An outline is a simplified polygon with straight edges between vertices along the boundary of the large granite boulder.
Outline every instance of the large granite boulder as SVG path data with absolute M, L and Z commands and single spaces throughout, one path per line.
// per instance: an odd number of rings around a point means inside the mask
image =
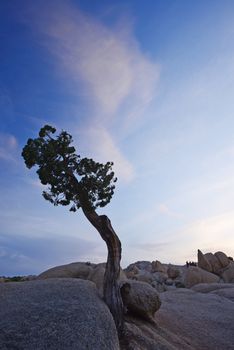
M 230 261 L 226 254 L 220 251 L 219 251 L 214 254 L 218 260 L 222 268 L 224 268 L 228 266 L 230 262 Z
M 105 266 L 102 264 L 98 264 L 90 273 L 88 276 L 88 280 L 94 282 L 98 290 L 100 295 L 103 296 L 103 283 L 105 271 Z
M 144 282 L 150 284 L 153 282 L 153 276 L 150 272 L 142 270 L 139 270 L 139 273 L 134 275 L 135 276 L 131 279 L 133 279 L 137 281 Z
M 130 271 L 132 271 L 136 266 L 138 270 L 144 270 L 150 272 L 151 272 L 152 268 L 151 262 L 149 261 L 139 261 L 135 262 L 131 264 L 124 270 L 125 272 L 126 273 Z
M 225 253 L 219 251 L 214 254 L 210 253 L 203 254 L 199 249 L 198 252 L 198 266 L 203 269 L 209 272 L 211 272 L 223 277 L 223 273 L 230 264 L 231 262 L 229 258 L 227 257 Z M 229 276 L 227 282 L 230 282 L 230 278 Z
M 230 262 L 230 263 L 223 271 L 221 275 L 221 276 L 224 281 L 224 282 L 229 283 L 234 283 L 234 262 Z
M 38 276 L 38 279 L 59 278 L 76 278 L 87 279 L 92 270 L 94 265 L 89 263 L 79 262 L 75 262 L 68 264 L 54 267 L 47 270 L 42 273 Z
M 152 267 L 151 271 L 153 272 L 151 273 L 158 272 L 167 273 L 167 267 L 163 265 L 160 261 L 156 260 L 157 261 L 152 261 L 151 265 Z
M 160 331 L 161 329 L 165 330 L 172 335 L 178 335 L 178 337 L 186 342 L 185 347 L 176 342 L 174 338 L 167 338 L 168 341 L 175 346 L 174 349 L 209 350 L 233 350 L 234 318 L 234 303 L 227 298 L 211 293 L 199 293 L 186 289 L 176 289 L 161 294 L 162 305 L 155 317 Z M 157 349 L 156 345 L 155 348 L 141 348 L 145 350 L 152 349 Z M 227 291 L 230 289 L 224 289 Z M 231 293 L 230 291 L 225 293 Z
M 219 289 L 219 288 L 211 292 L 213 294 L 218 295 L 223 298 L 229 299 L 230 301 L 234 302 L 234 286 L 233 284 L 233 288 L 225 288 Z
M 127 336 L 126 343 L 120 350 L 153 350 L 157 349 L 162 350 L 219 350 L 223 349 L 228 350 L 233 350 L 234 318 L 234 303 L 231 301 L 234 296 L 233 291 L 229 283 L 229 288 L 213 290 L 213 292 L 204 294 L 195 292 L 187 289 L 175 289 L 161 294 L 162 306 L 155 315 L 156 324 L 152 324 L 132 317 L 125 323 Z M 220 284 L 211 284 L 216 287 Z M 207 284 L 207 287 L 212 286 Z M 222 285 L 228 286 L 223 283 Z
M 99 292 L 100 296 L 103 296 L 103 283 L 106 263 L 92 264 L 88 262 L 87 263 L 81 262 L 75 262 L 68 264 L 54 267 L 49 269 L 38 275 L 37 279 L 61 278 L 78 278 L 94 282 Z M 127 278 L 123 270 L 120 268 L 120 280 L 124 280 Z
M 119 350 L 119 344 L 116 328 L 111 314 L 108 308 L 99 296 L 95 286 L 92 282 L 79 279 L 70 279 L 62 278 L 60 279 L 52 279 L 13 283 L 14 282 L 4 283 L 0 284 L 0 339 L 1 349 L 6 349 L 43 350 L 47 349 L 54 350 L 62 350 L 66 349 L 73 350 L 111 350 Z
M 97 264 L 92 270 L 88 276 L 87 279 L 95 283 L 100 295 L 103 296 L 103 285 L 105 272 L 105 268 L 106 264 L 104 263 L 99 263 L 101 264 Z M 120 281 L 123 281 L 127 279 L 127 278 L 123 270 L 121 268 L 120 271 Z
M 199 283 L 215 283 L 219 282 L 220 278 L 216 275 L 197 267 L 190 266 L 187 270 L 184 277 L 184 283 L 185 287 L 189 288 Z
M 209 272 L 212 272 L 212 268 L 209 261 L 207 259 L 202 252 L 198 249 L 198 267 Z
M 174 279 L 178 277 L 179 277 L 180 273 L 179 269 L 178 269 L 174 266 L 173 265 L 169 265 L 167 270 L 167 274 L 170 279 Z
M 203 283 L 195 285 L 191 288 L 194 291 L 202 293 L 207 293 L 215 291 L 221 289 L 233 289 L 234 287 L 234 285 L 231 283 Z
M 151 322 L 154 322 L 154 316 L 156 312 L 161 306 L 161 302 L 159 296 L 157 292 L 153 287 L 146 283 L 132 280 L 128 280 L 123 282 L 121 288 L 121 293 L 124 305 L 128 313 L 139 317 Z
M 210 264 L 211 268 L 211 272 L 217 274 L 219 274 L 221 269 L 222 269 L 222 266 L 219 260 L 216 256 L 216 255 L 211 253 L 207 253 L 205 254 L 204 255 L 204 256 Z

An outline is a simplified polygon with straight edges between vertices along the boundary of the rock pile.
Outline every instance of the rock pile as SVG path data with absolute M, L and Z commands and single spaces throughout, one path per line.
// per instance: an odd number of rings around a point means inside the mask
M 233 258 L 228 258 L 226 254 L 220 251 L 213 254 L 212 253 L 208 253 L 204 254 L 199 250 L 198 251 L 198 266 L 204 270 L 205 270 L 220 277 L 225 283 L 234 283 L 234 263 L 232 259 Z
M 234 263 L 232 258 L 228 258 L 226 254 L 222 252 L 216 252 L 215 254 L 209 253 L 204 254 L 198 249 L 198 266 L 192 266 L 188 264 L 183 266 L 168 264 L 163 264 L 157 260 L 152 262 L 146 261 L 138 261 L 128 266 L 124 271 L 128 279 L 143 281 L 149 284 L 159 292 L 163 292 L 173 288 L 190 288 L 195 285 L 201 283 L 216 283 L 220 282 L 229 283 L 234 283 Z
M 113 319 L 107 307 L 102 299 L 105 264 L 95 264 L 78 262 L 55 267 L 44 272 L 38 276 L 36 281 L 0 283 L 0 294 L 2 303 L 0 309 L 0 342 L 4 349 L 19 348 L 30 350 L 50 348 L 56 350 L 67 348 L 72 349 L 88 349 L 145 350 L 162 349 L 167 350 L 222 349 L 233 350 L 234 312 L 234 263 L 232 258 L 228 258 L 223 252 L 209 253 L 203 254 L 199 249 L 197 266 L 164 264 L 157 260 L 152 262 L 146 261 L 138 261 L 128 266 L 125 270 L 121 270 L 120 288 L 125 310 L 125 323 L 123 343 L 119 342 Z
M 152 262 L 146 261 L 139 261 L 132 264 L 127 267 L 124 271 L 128 279 L 130 279 L 138 281 L 145 282 L 149 284 L 153 287 L 159 292 L 163 292 L 167 290 L 172 287 L 184 287 L 183 277 L 185 270 L 185 266 L 177 266 L 170 264 L 163 264 L 157 260 Z
M 153 287 L 146 283 L 148 281 L 133 281 L 127 278 L 125 273 L 121 268 L 120 277 L 121 292 L 126 313 L 129 315 L 133 314 L 148 321 L 153 322 L 155 313 L 160 307 L 161 303 L 157 291 Z M 77 262 L 69 264 L 55 267 L 41 273 L 38 277 L 39 280 L 45 280 L 53 278 L 78 278 L 94 282 L 101 298 L 103 295 L 103 284 L 105 269 L 105 263 L 96 264 Z M 148 264 L 141 264 L 142 267 L 146 268 Z

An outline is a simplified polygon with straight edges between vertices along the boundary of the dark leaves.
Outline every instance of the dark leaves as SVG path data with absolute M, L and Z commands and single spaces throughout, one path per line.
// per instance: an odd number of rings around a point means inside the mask
M 86 158 L 80 159 L 80 156 L 76 154 L 75 148 L 71 145 L 72 141 L 72 136 L 65 131 L 63 131 L 55 137 L 56 129 L 46 124 L 39 132 L 39 137 L 34 139 L 28 139 L 26 146 L 23 148 L 22 155 L 28 168 L 38 165 L 37 173 L 42 184 L 48 186 L 48 190 L 43 192 L 43 197 L 55 205 L 68 205 L 72 203 L 70 211 L 75 211 L 81 207 L 80 194 L 88 202 L 85 204 L 93 208 L 102 207 L 109 203 L 114 193 L 115 188 L 114 183 L 118 180 L 114 176 L 112 169 L 113 163 L 109 162 L 103 164 L 96 162 L 92 159 Z

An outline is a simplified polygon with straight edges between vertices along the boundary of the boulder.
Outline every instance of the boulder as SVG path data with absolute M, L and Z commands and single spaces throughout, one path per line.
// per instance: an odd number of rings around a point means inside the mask
M 104 279 L 105 269 L 106 264 L 104 263 L 100 263 L 102 264 L 97 264 L 91 271 L 87 278 L 89 280 L 95 283 L 96 286 L 99 292 L 100 296 L 103 296 L 103 283 Z M 127 278 L 123 270 L 121 268 L 120 271 L 120 281 L 123 281 L 127 279 Z
M 204 253 L 204 256 L 210 264 L 212 270 L 211 271 L 212 273 L 219 274 L 221 269 L 222 269 L 222 266 L 220 262 L 216 256 L 214 254 L 210 253 L 206 253 L 205 255 Z
M 168 286 L 172 286 L 173 284 L 173 280 L 170 278 L 168 278 L 165 282 L 166 285 Z
M 151 266 L 151 271 L 152 273 L 156 272 L 160 272 L 165 273 L 167 272 L 167 268 L 163 265 L 162 266 L 161 262 L 156 260 L 157 261 L 152 261 L 151 265 L 152 267 Z
M 221 276 L 224 281 L 224 282 L 229 283 L 234 283 L 234 264 L 232 261 L 225 269 L 222 273 Z
M 233 344 L 234 324 L 233 320 L 234 308 L 234 303 L 227 299 L 231 294 L 231 289 L 225 289 L 224 295 L 207 294 L 197 293 L 187 289 L 175 289 L 161 294 L 162 303 L 161 307 L 155 315 L 156 324 L 147 323 L 142 320 L 131 317 L 125 324 L 127 336 L 126 345 L 120 350 L 153 350 L 157 349 L 164 350 L 219 350 L 223 349 L 228 350 L 233 350 Z M 220 294 L 224 291 L 220 289 Z
M 167 274 L 169 278 L 173 279 L 177 278 L 180 274 L 179 268 L 178 270 L 176 267 L 175 267 L 171 265 L 170 264 L 167 270 Z
M 172 338 L 166 338 L 176 349 L 207 350 L 233 350 L 234 318 L 234 303 L 226 298 L 210 293 L 207 294 L 199 293 L 183 288 L 159 294 L 163 304 L 156 314 L 155 319 L 158 325 L 159 330 L 165 330 L 172 335 L 177 335 L 186 342 L 185 349 Z M 157 349 L 157 346 L 149 348 L 150 349 Z
M 0 313 L 0 349 L 7 349 L 42 350 L 46 349 L 55 350 L 62 350 L 66 349 L 73 350 L 110 350 L 119 350 L 119 343 L 116 328 L 111 313 L 106 305 L 99 296 L 95 286 L 92 282 L 79 279 L 53 278 L 54 279 L 39 280 L 16 283 L 12 282 L 0 284 L 0 294 L 1 298 Z
M 128 313 L 154 323 L 154 316 L 156 312 L 161 306 L 161 302 L 159 296 L 157 292 L 153 287 L 146 283 L 132 280 L 129 280 L 122 283 L 121 289 L 121 293 L 124 305 Z
M 200 250 L 198 250 L 198 267 L 209 272 L 212 272 L 212 268 L 209 262 Z
M 229 288 L 217 289 L 211 292 L 212 294 L 219 295 L 219 296 L 227 299 L 233 302 L 234 302 L 234 286 L 233 284 L 233 288 Z
M 151 273 L 147 271 L 141 270 L 140 270 L 138 274 L 134 275 L 133 279 L 138 281 L 143 282 L 150 284 L 152 283 L 153 279 L 153 277 Z
M 190 347 L 186 341 L 178 336 L 180 335 L 174 334 L 166 329 L 160 328 L 155 324 L 146 323 L 144 320 L 136 319 L 131 318 L 128 322 L 125 322 L 125 330 L 126 338 L 121 347 L 121 350 L 195 350 Z
M 160 283 L 164 283 L 168 278 L 168 275 L 162 272 L 155 272 L 151 274 L 153 281 L 156 281 Z
M 103 283 L 105 271 L 105 265 L 104 267 L 101 263 L 100 265 L 97 265 L 89 274 L 87 279 L 95 283 L 96 286 L 98 290 L 100 295 L 103 296 Z
M 135 277 L 134 276 L 138 274 L 140 270 L 136 265 L 134 265 L 130 268 L 132 269 L 125 269 L 124 271 L 126 275 L 126 277 L 131 279 Z
M 205 283 L 201 283 L 201 284 L 194 285 L 191 289 L 197 292 L 203 293 L 207 293 L 215 291 L 219 289 L 225 289 L 234 288 L 234 285 L 231 283 L 215 283 L 209 284 Z
M 214 254 L 218 260 L 222 268 L 224 268 L 229 265 L 230 261 L 226 254 L 220 251 L 219 251 Z
M 198 267 L 196 267 L 190 266 L 187 270 L 184 277 L 184 286 L 185 284 L 186 288 L 189 288 L 199 283 L 215 283 L 219 282 L 220 278 L 216 275 L 206 271 Z
M 132 270 L 132 269 L 136 267 L 140 270 L 144 270 L 150 272 L 151 272 L 152 266 L 150 261 L 137 261 L 137 262 L 130 264 L 125 270 L 124 269 L 125 273 Z
M 88 263 L 78 262 L 68 264 L 54 267 L 47 270 L 42 273 L 38 276 L 38 279 L 59 278 L 76 278 L 87 279 L 88 275 L 91 273 L 93 264 Z
M 157 281 L 153 281 L 151 284 L 151 286 L 157 290 L 157 292 L 161 293 L 165 291 L 166 289 L 166 288 L 165 284 L 161 283 Z

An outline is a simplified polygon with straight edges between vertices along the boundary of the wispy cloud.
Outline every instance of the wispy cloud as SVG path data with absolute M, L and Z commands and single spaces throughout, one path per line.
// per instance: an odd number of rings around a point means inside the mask
M 155 83 L 159 76 L 159 67 L 146 56 L 141 51 L 128 25 L 122 26 L 121 31 L 117 28 L 110 28 L 90 16 L 85 15 L 77 8 L 65 1 L 60 1 L 60 7 L 51 8 L 49 15 L 43 18 L 41 30 L 44 32 L 46 39 L 44 43 L 62 66 L 65 71 L 75 82 L 80 84 L 80 80 L 83 81 L 87 99 L 93 103 L 100 113 L 108 114 L 109 117 L 117 112 L 127 97 L 134 97 L 137 104 L 147 105 L 154 96 L 155 88 Z
M 132 164 L 124 157 L 108 130 L 100 126 L 95 128 L 87 128 L 84 134 L 84 140 L 85 148 L 97 159 L 103 162 L 114 160 L 114 168 L 117 176 L 126 181 L 131 181 L 134 176 L 134 170 Z
M 91 142 L 90 125 L 98 126 L 96 133 L 100 132 L 99 141 L 104 134 L 104 142 L 95 142 L 95 151 L 101 154 L 108 153 L 109 158 L 114 161 L 116 166 L 119 170 L 119 176 L 126 180 L 130 179 L 133 168 L 120 150 L 118 139 L 114 138 L 116 132 L 123 137 L 123 133 L 128 132 L 135 128 L 139 120 L 144 120 L 142 112 L 154 97 L 156 85 L 159 77 L 159 66 L 142 52 L 136 40 L 128 23 L 121 22 L 121 26 L 109 27 L 82 12 L 70 2 L 60 1 L 58 3 L 46 4 L 33 20 L 33 25 L 37 27 L 43 35 L 42 43 L 56 60 L 59 74 L 73 82 L 74 90 L 78 97 L 82 96 L 83 99 L 91 109 L 90 116 L 86 121 L 88 131 L 86 137 Z M 110 146 L 108 150 L 104 148 Z
M 170 217 L 177 218 L 181 218 L 184 216 L 180 214 L 171 210 L 165 203 L 161 203 L 160 205 L 159 203 L 158 209 L 159 213 L 165 215 L 169 216 Z
M 16 158 L 15 155 L 17 148 L 18 145 L 16 137 L 14 135 L 8 134 L 0 133 L 0 159 L 13 162 L 16 162 Z

